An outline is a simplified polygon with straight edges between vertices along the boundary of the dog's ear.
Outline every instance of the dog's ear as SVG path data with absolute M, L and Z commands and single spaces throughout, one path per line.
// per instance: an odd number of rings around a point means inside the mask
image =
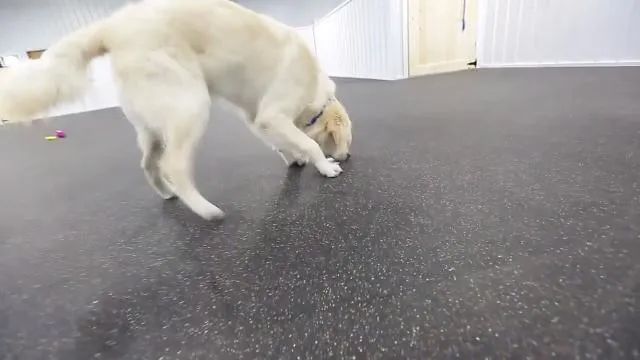
M 326 126 L 326 130 L 333 140 L 335 144 L 339 144 L 342 140 L 342 136 L 344 124 L 344 120 L 343 119 L 340 111 L 336 111 L 335 107 L 331 107 L 330 111 L 327 118 Z

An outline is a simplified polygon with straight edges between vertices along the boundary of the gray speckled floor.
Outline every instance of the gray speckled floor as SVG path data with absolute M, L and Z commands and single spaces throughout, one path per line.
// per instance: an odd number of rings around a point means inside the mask
M 109 110 L 62 118 L 28 127 L 0 128 L 1 193 L 0 220 L 0 359 L 303 359 L 548 358 L 639 359 L 640 351 L 640 68 L 476 71 L 396 82 L 342 81 L 338 88 L 355 121 L 354 156 L 339 179 L 323 180 L 311 168 L 286 170 L 278 157 L 253 138 L 240 122 L 219 111 L 201 150 L 197 178 L 202 192 L 230 214 L 224 223 L 203 222 L 177 202 L 162 202 L 147 186 L 140 171 L 133 133 L 119 111 Z M 50 144 L 42 138 L 55 128 L 66 129 L 70 138 Z

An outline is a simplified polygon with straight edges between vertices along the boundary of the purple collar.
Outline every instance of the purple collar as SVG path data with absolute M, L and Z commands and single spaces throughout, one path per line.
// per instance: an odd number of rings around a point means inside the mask
M 321 111 L 308 122 L 306 126 L 308 127 L 314 125 L 317 121 L 323 114 L 326 106 L 324 107 L 323 107 Z
M 328 100 L 317 115 L 316 115 L 308 122 L 306 126 L 308 127 L 314 125 L 322 116 L 328 105 L 328 104 L 334 99 L 330 98 Z

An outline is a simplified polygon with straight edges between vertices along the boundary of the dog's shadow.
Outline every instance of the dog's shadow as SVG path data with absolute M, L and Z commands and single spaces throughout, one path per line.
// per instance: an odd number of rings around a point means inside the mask
M 286 332 L 294 314 L 311 314 L 315 309 L 283 302 L 293 288 L 279 284 L 291 275 L 281 272 L 282 268 L 304 268 L 306 259 L 295 254 L 307 246 L 304 241 L 298 243 L 289 236 L 281 239 L 280 234 L 301 221 L 301 208 L 308 206 L 321 191 L 322 182 L 311 181 L 309 188 L 304 190 L 305 203 L 301 204 L 303 170 L 294 166 L 288 169 L 285 180 L 264 209 L 264 217 L 257 219 L 232 210 L 226 220 L 209 222 L 200 219 L 177 201 L 164 202 L 163 213 L 175 229 L 166 240 L 170 242 L 176 261 L 165 273 L 146 272 L 137 275 L 145 279 L 132 288 L 110 289 L 104 292 L 98 303 L 76 322 L 77 333 L 72 346 L 59 355 L 66 359 L 84 359 L 97 356 L 114 359 L 126 356 L 136 342 L 141 342 L 146 352 L 160 352 L 146 347 L 161 347 L 160 339 L 148 340 L 149 333 L 167 334 L 170 329 L 163 330 L 163 326 L 182 326 L 180 318 L 187 316 L 191 326 L 209 326 L 213 329 L 204 338 L 188 340 L 197 343 L 210 343 L 210 336 L 218 336 L 221 341 L 241 341 L 237 346 L 254 346 L 252 333 L 259 331 L 256 324 L 270 324 Z M 287 340 L 274 331 L 269 343 L 278 344 Z M 178 351 L 180 341 L 171 341 Z

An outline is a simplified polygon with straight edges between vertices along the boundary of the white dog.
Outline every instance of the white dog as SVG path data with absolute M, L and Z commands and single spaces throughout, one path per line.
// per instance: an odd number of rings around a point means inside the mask
M 243 111 L 253 131 L 279 151 L 287 163 L 312 163 L 322 175 L 333 178 L 343 171 L 336 161 L 348 159 L 351 140 L 351 122 L 344 108 L 335 97 L 335 85 L 321 69 L 312 52 L 294 30 L 267 17 L 255 13 L 227 0 L 148 0 L 122 8 L 110 17 L 65 37 L 45 53 L 42 59 L 0 72 L 0 118 L 15 121 L 30 121 L 58 102 L 72 99 L 82 94 L 87 84 L 87 66 L 92 58 L 108 53 L 111 57 L 124 111 L 137 132 L 138 143 L 143 155 L 141 165 L 151 186 L 165 199 L 177 196 L 204 219 L 222 218 L 225 214 L 201 195 L 194 185 L 192 168 L 195 148 L 209 120 L 211 101 L 222 97 Z

